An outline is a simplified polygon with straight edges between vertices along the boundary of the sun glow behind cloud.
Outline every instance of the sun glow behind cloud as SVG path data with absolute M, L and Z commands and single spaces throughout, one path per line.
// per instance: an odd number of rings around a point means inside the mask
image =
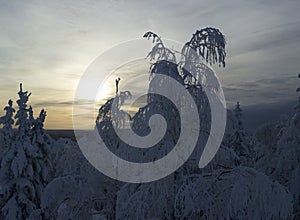
M 80 99 L 76 99 L 76 110 L 75 108 L 76 113 L 73 112 L 73 117 L 78 117 L 75 119 L 83 122 L 77 126 L 81 129 L 90 129 L 94 127 L 94 123 L 98 113 L 100 107 L 104 104 L 110 99 L 115 97 L 116 93 L 115 79 L 119 78 L 121 79 L 119 83 L 119 92 L 130 91 L 132 97 L 126 101 L 121 107 L 121 109 L 128 112 L 132 117 L 138 110 L 138 109 L 146 104 L 146 98 L 145 94 L 147 94 L 149 81 L 149 61 L 144 59 L 140 59 L 131 61 L 118 67 L 106 77 L 103 81 L 99 78 L 96 77 L 94 81 L 94 86 L 99 85 L 97 92 L 94 99 L 88 92 L 85 94 L 80 93 L 79 98 Z

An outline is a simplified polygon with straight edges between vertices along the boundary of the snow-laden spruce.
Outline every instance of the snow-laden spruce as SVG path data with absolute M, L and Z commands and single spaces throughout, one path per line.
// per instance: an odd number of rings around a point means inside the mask
M 13 116 L 15 112 L 15 109 L 11 106 L 13 106 L 13 101 L 11 100 L 8 101 L 8 107 L 7 105 L 4 109 L 6 113 L 5 116 L 0 117 L 0 124 L 4 125 L 3 126 L 2 131 L 3 131 L 4 139 L 4 147 L 8 147 L 11 146 L 12 142 L 13 134 L 14 134 L 13 130 L 13 126 L 14 122 Z
M 6 131 L 5 133 L 6 143 L 11 145 L 9 145 L 1 160 L 0 181 L 1 191 L 0 189 L 1 199 L 0 204 L 1 218 L 6 219 L 18 219 L 35 218 L 41 215 L 40 204 L 40 199 L 43 189 L 48 182 L 50 166 L 46 154 L 48 143 L 44 143 L 45 133 L 43 129 L 43 125 L 46 114 L 43 109 L 36 119 L 33 116 L 32 108 L 26 105 L 31 94 L 22 90 L 22 84 L 20 84 L 19 99 L 17 100 L 18 110 L 15 115 L 16 125 L 18 129 L 17 133 L 14 137 L 10 130 L 10 126 L 6 126 Z M 11 125 L 13 113 L 12 102 L 9 101 L 9 105 L 6 111 L 5 122 Z

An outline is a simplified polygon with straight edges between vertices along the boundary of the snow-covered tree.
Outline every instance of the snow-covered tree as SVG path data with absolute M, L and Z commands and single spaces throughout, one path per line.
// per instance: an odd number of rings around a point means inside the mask
M 229 136 L 227 142 L 226 140 L 227 145 L 233 149 L 236 153 L 240 159 L 239 160 L 241 164 L 248 166 L 252 166 L 254 159 L 255 159 L 254 148 L 255 143 L 254 138 L 245 131 L 243 124 L 242 116 L 243 116 L 241 107 L 239 102 L 237 102 L 237 103 L 234 110 L 233 109 L 234 114 L 233 133 Z
M 288 184 L 288 188 L 291 193 L 292 193 L 294 201 L 294 219 L 300 219 L 300 186 L 299 181 L 300 183 L 300 167 L 299 162 L 296 168 L 295 168 L 289 178 Z
M 125 121 L 131 119 L 130 115 L 121 109 L 121 107 L 125 102 L 126 100 L 131 98 L 132 94 L 128 91 L 123 91 L 119 92 L 119 84 L 121 79 L 119 78 L 115 80 L 116 84 L 116 93 L 115 97 L 108 100 L 105 104 L 100 107 L 98 115 L 96 121 L 96 128 L 100 131 L 104 131 L 112 128 L 112 124 L 114 123 L 114 124 L 117 128 L 124 127 Z
M 156 34 L 152 32 L 146 32 L 143 37 L 149 39 L 147 40 L 152 39 L 152 40 L 155 45 L 149 53 L 148 52 L 147 58 L 149 58 L 151 62 L 152 61 L 166 60 L 167 61 L 176 62 L 176 58 L 175 53 L 170 50 L 171 49 L 166 48 L 161 38 Z
M 281 185 L 273 181 L 266 175 L 251 168 L 243 167 L 238 167 L 233 169 L 222 169 L 209 175 L 193 175 L 189 176 L 184 184 L 179 188 L 175 201 L 175 214 L 178 219 L 291 219 L 293 215 L 292 198 L 291 194 Z
M 32 130 L 38 120 L 34 120 L 32 108 L 27 106 L 28 99 L 31 94 L 23 91 L 22 84 L 20 84 L 19 99 L 17 100 L 18 110 L 15 116 L 16 120 L 16 126 L 18 126 L 18 131 L 16 136 L 12 141 L 11 145 L 4 154 L 1 162 L 0 179 L 1 191 L 0 189 L 1 198 L 1 202 L 0 206 L 2 219 L 19 219 L 34 218 L 40 216 L 40 197 L 43 189 L 47 183 L 48 167 L 44 164 L 44 160 L 46 157 L 37 142 L 33 139 L 33 135 L 38 134 Z
M 216 76 L 209 71 L 207 64 L 211 65 L 216 63 L 225 67 L 225 38 L 219 30 L 212 28 L 205 28 L 196 32 L 189 41 L 185 44 L 180 52 L 167 48 L 160 37 L 152 32 L 147 32 L 143 37 L 153 40 L 154 46 L 147 56 L 152 62 L 150 72 L 149 92 L 145 106 L 141 107 L 133 117 L 129 118 L 132 128 L 138 135 L 145 136 L 150 132 L 149 125 L 149 118 L 154 114 L 160 114 L 166 119 L 168 127 L 163 139 L 157 145 L 147 149 L 129 151 L 130 146 L 120 141 L 113 129 L 112 113 L 111 109 L 113 102 L 117 100 L 117 109 L 120 110 L 121 98 L 118 87 L 120 79 L 116 79 L 116 97 L 109 100 L 100 108 L 96 126 L 103 140 L 115 154 L 130 161 L 141 162 L 151 161 L 161 158 L 169 152 L 177 141 L 180 134 L 180 122 L 176 108 L 167 98 L 152 93 L 154 86 L 164 86 L 164 82 L 160 80 L 159 85 L 154 85 L 156 76 L 162 74 L 174 79 L 188 90 L 194 99 L 200 114 L 201 129 L 195 150 L 187 162 L 173 174 L 161 180 L 152 183 L 140 184 L 124 184 L 117 193 L 116 207 L 112 205 L 105 206 L 104 202 L 99 202 L 99 207 L 95 208 L 101 216 L 123 219 L 246 219 L 291 219 L 299 214 L 299 203 L 297 181 L 299 157 L 299 133 L 293 126 L 298 125 L 296 117 L 286 123 L 281 122 L 271 126 L 264 126 L 257 131 L 255 136 L 250 135 L 243 126 L 242 119 L 242 110 L 238 101 L 233 113 L 233 132 L 228 132 L 228 139 L 224 141 L 216 155 L 207 167 L 201 170 L 196 166 L 210 130 L 210 108 L 204 89 L 217 97 L 220 89 L 218 85 Z M 107 207 L 115 209 L 115 216 L 111 214 L 105 215 Z M 104 201 L 107 197 L 103 192 L 99 197 Z M 181 54 L 181 59 L 177 63 L 177 54 Z M 113 191 L 110 197 L 115 199 Z M 188 71 L 193 71 L 196 75 L 192 74 Z M 168 91 L 172 93 L 172 87 Z M 300 87 L 296 90 L 300 93 Z M 296 107 L 297 112 L 300 107 Z
M 41 200 L 41 207 L 43 211 L 45 219 L 55 220 L 76 219 L 91 219 L 93 212 L 92 212 L 90 188 L 85 179 L 78 175 L 66 175 L 68 176 L 58 177 L 51 181 L 46 187 L 42 195 Z
M 119 141 L 112 128 L 112 114 L 111 109 L 113 101 L 120 102 L 115 99 L 121 99 L 121 94 L 116 93 L 116 97 L 110 100 L 100 108 L 96 123 L 99 132 L 107 146 L 112 146 L 114 153 L 128 156 L 127 160 L 140 161 L 152 161 L 160 158 L 167 154 L 178 140 L 180 133 L 180 120 L 178 116 L 178 111 L 170 101 L 163 97 L 151 93 L 153 86 L 159 85 L 152 85 L 157 74 L 163 74 L 173 78 L 189 90 L 195 98 L 198 107 L 202 107 L 202 112 L 204 112 L 208 102 L 201 87 L 200 81 L 207 77 L 215 77 L 213 76 L 205 75 L 205 65 L 197 65 L 202 60 L 211 64 L 218 63 L 225 65 L 225 41 L 224 37 L 217 29 L 211 28 L 207 28 L 196 32 L 191 39 L 185 44 L 181 53 L 183 57 L 181 61 L 177 63 L 175 53 L 166 47 L 160 37 L 156 34 L 152 32 L 147 32 L 143 37 L 153 40 L 154 46 L 148 55 L 149 59 L 155 62 L 151 65 L 150 72 L 149 94 L 147 98 L 147 104 L 143 107 L 130 119 L 132 128 L 137 134 L 142 136 L 148 134 L 150 130 L 148 122 L 151 115 L 156 114 L 163 115 L 167 122 L 168 128 L 163 140 L 151 149 L 143 149 L 130 153 L 125 143 Z M 148 218 L 152 217 L 163 218 L 172 218 L 173 213 L 169 207 L 170 199 L 174 194 L 174 181 L 175 177 L 171 177 L 172 183 L 167 184 L 163 181 L 160 183 L 152 183 L 136 187 L 131 184 L 122 187 L 118 195 L 117 213 L 118 218 L 131 218 L 135 216 L 139 218 Z M 191 79 L 185 75 L 189 73 L 184 69 L 188 65 L 196 65 L 198 75 L 198 77 Z M 145 201 L 136 211 L 129 211 L 129 205 L 141 199 Z M 155 202 L 156 198 L 161 192 L 165 202 L 163 206 L 156 206 Z M 194 54 L 191 52 L 190 47 L 197 52 L 197 60 L 193 58 L 194 63 L 188 63 Z M 209 127 L 209 123 L 205 124 L 206 120 L 202 120 L 204 130 Z M 129 187 L 132 193 L 129 199 L 126 193 Z M 116 82 L 116 90 L 118 91 L 119 78 Z M 168 187 L 162 189 L 161 185 L 168 185 Z M 155 210 L 159 210 L 156 215 L 152 215 Z M 182 179 L 178 175 L 176 179 Z M 165 192 L 169 196 L 163 196 Z M 159 83 L 163 86 L 163 82 Z M 135 209 L 135 205 L 131 208 Z
M 74 194 L 74 190 L 68 192 L 68 196 L 64 192 L 63 186 L 56 190 L 54 186 L 58 183 L 67 179 L 79 179 L 83 181 L 85 186 L 88 188 L 89 197 L 89 201 L 88 205 L 89 209 L 88 213 L 94 215 L 101 216 L 111 220 L 115 215 L 116 193 L 119 189 L 120 183 L 112 180 L 94 168 L 85 158 L 76 142 L 67 138 L 60 138 L 52 144 L 50 154 L 55 178 L 50 182 L 51 186 L 51 191 L 62 192 L 62 197 L 55 197 L 51 198 L 51 205 L 45 203 L 45 211 L 48 213 L 47 216 L 58 216 L 62 214 L 60 206 L 64 207 L 64 198 L 70 197 L 74 198 L 80 194 Z M 68 209 L 67 213 L 71 214 L 70 210 L 74 209 L 74 211 L 79 204 L 68 202 Z M 86 133 L 82 138 L 86 141 L 93 141 L 95 138 L 88 136 L 92 134 Z M 47 185 L 46 192 L 51 194 Z M 51 206 L 56 206 L 58 209 L 52 209 Z M 44 203 L 47 199 L 47 196 L 44 196 L 45 199 Z M 83 188 L 81 190 L 83 191 L 88 190 Z M 51 184 L 55 182 L 55 184 Z
M 31 94 L 32 93 L 28 93 L 28 91 L 23 92 L 22 83 L 20 83 L 20 89 L 18 93 L 19 97 L 18 101 L 17 99 L 18 108 L 19 108 L 15 116 L 16 120 L 16 126 L 20 126 L 18 127 L 17 138 L 20 139 L 25 137 L 29 134 L 30 130 L 30 125 L 32 122 L 32 118 L 28 119 L 28 112 L 30 112 L 30 108 L 27 107 L 27 103 Z
M 263 146 L 271 146 L 269 147 L 265 147 L 265 150 L 261 152 L 261 155 L 255 165 L 257 169 L 263 172 L 283 185 L 286 186 L 293 195 L 294 213 L 294 219 L 298 219 L 300 207 L 299 198 L 299 187 L 297 187 L 298 181 L 300 154 L 299 143 L 300 145 L 300 135 L 299 112 L 298 105 L 296 105 L 296 110 L 295 114 L 284 122 L 278 122 L 275 124 L 269 125 L 265 125 L 263 130 L 261 127 L 256 134 L 261 142 Z M 299 88 L 295 91 L 299 92 Z
M 3 128 L 2 128 L 4 136 L 4 141 L 5 147 L 9 147 L 11 145 L 13 137 L 14 132 L 13 131 L 13 125 L 14 123 L 13 116 L 15 112 L 15 110 L 12 106 L 13 104 L 12 100 L 9 100 L 8 103 L 8 107 L 7 105 L 4 109 L 6 113 L 4 117 L 3 115 L 0 119 L 0 124 L 3 124 Z
M 297 93 L 299 93 L 298 102 L 295 108 L 296 108 L 297 112 L 300 112 L 300 85 L 296 90 Z M 300 74 L 299 72 L 298 77 L 300 80 Z
M 231 140 L 230 144 L 235 151 L 236 151 L 238 155 L 243 156 L 249 154 L 247 147 L 245 145 L 245 134 L 242 121 L 242 109 L 240 108 L 240 104 L 238 101 L 234 110 L 235 120 L 234 128 L 234 132 L 231 138 Z
M 201 129 L 197 149 L 189 162 L 182 168 L 173 175 L 159 181 L 147 184 L 125 184 L 118 193 L 117 214 L 117 218 L 122 219 L 139 218 L 174 219 L 174 210 L 170 206 L 173 202 L 177 185 L 181 182 L 185 175 L 192 173 L 197 165 L 194 160 L 198 160 L 206 141 L 208 131 L 210 126 L 209 105 L 202 86 L 212 86 L 205 83 L 212 82 L 215 76 L 209 72 L 207 67 L 202 61 L 212 64 L 217 63 L 225 65 L 225 41 L 224 37 L 219 30 L 212 28 L 205 28 L 195 33 L 190 40 L 184 45 L 180 55 L 182 55 L 181 59 L 177 64 L 175 53 L 177 52 L 169 49 L 165 46 L 161 38 L 156 34 L 152 32 L 147 32 L 143 37 L 153 40 L 154 46 L 147 56 L 152 61 L 156 61 L 151 64 L 150 75 L 149 92 L 146 105 L 140 108 L 136 114 L 132 117 L 132 128 L 137 134 L 142 136 L 147 135 L 150 131 L 148 122 L 150 117 L 154 114 L 159 114 L 163 116 L 167 122 L 168 127 L 163 139 L 154 147 L 137 151 L 129 155 L 130 159 L 139 159 L 143 161 L 152 161 L 160 158 L 164 156 L 175 146 L 180 134 L 180 120 L 179 113 L 175 106 L 165 97 L 153 94 L 153 89 L 157 86 L 165 86 L 164 82 L 155 83 L 156 75 L 162 74 L 174 79 L 184 87 L 193 96 L 199 111 L 199 117 L 201 117 Z M 209 89 L 213 94 L 217 94 L 220 89 L 216 86 Z M 195 78 L 189 71 L 194 70 L 198 74 Z M 119 144 L 119 149 L 123 149 L 123 145 Z M 169 92 L 172 93 L 172 88 L 169 88 Z M 117 140 L 115 136 L 112 140 Z
M 50 158 L 50 149 L 52 146 L 54 141 L 53 138 L 48 135 L 44 128 L 44 124 L 46 116 L 46 111 L 42 108 L 39 115 L 34 121 L 31 132 L 32 132 L 31 137 L 31 141 L 33 145 L 36 145 L 39 150 L 39 155 L 38 159 L 41 166 L 43 170 L 43 179 L 44 183 L 46 183 L 52 178 L 53 174 L 52 164 Z
M 117 219 L 174 219 L 174 209 L 173 205 L 174 199 L 174 180 L 172 175 L 158 181 L 149 183 L 141 184 L 133 184 L 129 183 L 123 186 L 117 194 L 116 220 Z
M 291 129 L 293 130 L 294 134 L 295 135 L 299 134 L 300 130 L 300 85 L 296 90 L 296 91 L 299 95 L 298 96 L 298 101 L 295 107 L 296 112 L 295 113 L 291 121 Z M 299 72 L 298 78 L 300 79 L 300 74 Z

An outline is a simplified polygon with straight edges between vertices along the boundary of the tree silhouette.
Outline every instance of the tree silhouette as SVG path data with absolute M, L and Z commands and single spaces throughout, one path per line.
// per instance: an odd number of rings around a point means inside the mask
M 131 94 L 128 92 L 122 92 L 118 95 L 120 79 L 116 79 L 116 96 L 108 101 L 100 107 L 98 116 L 96 120 L 97 127 L 99 132 L 106 133 L 106 138 L 112 140 L 117 137 L 108 132 L 114 133 L 112 129 L 113 122 L 117 127 L 122 126 L 122 121 L 125 117 L 129 118 L 133 130 L 139 135 L 143 136 L 149 134 L 150 130 L 148 122 L 150 117 L 154 114 L 158 114 L 163 115 L 167 122 L 168 128 L 163 141 L 155 147 L 160 147 L 165 145 L 169 148 L 164 147 L 163 153 L 167 153 L 171 148 L 172 144 L 176 143 L 180 134 L 180 120 L 179 113 L 175 106 L 167 98 L 153 93 L 156 86 L 165 86 L 165 82 L 161 81 L 154 84 L 157 74 L 162 74 L 174 79 L 187 89 L 194 99 L 199 111 L 201 126 L 202 140 L 208 137 L 210 126 L 209 102 L 204 91 L 203 86 L 209 86 L 209 89 L 217 99 L 219 87 L 217 78 L 207 65 L 203 61 L 211 65 L 217 63 L 221 66 L 225 66 L 225 45 L 226 43 L 225 38 L 218 29 L 212 28 L 206 28 L 196 31 L 188 42 L 184 44 L 181 52 L 174 51 L 166 47 L 162 39 L 156 34 L 152 32 L 145 33 L 143 37 L 151 41 L 155 44 L 146 57 L 152 62 L 150 66 L 150 79 L 146 105 L 140 108 L 132 118 L 119 108 Z M 160 151 L 159 155 L 150 153 L 143 152 L 142 155 L 146 155 L 148 162 L 163 156 Z M 176 59 L 176 52 L 182 57 L 178 63 Z M 191 75 L 191 71 L 195 72 L 197 76 Z M 172 93 L 172 88 L 169 88 L 169 92 Z M 117 119 L 114 122 L 111 118 Z M 117 102 L 117 106 L 112 104 Z M 115 111 L 116 115 L 113 115 Z
M 48 180 L 50 166 L 47 159 L 46 145 L 44 137 L 45 133 L 43 129 L 43 125 L 46 115 L 44 110 L 42 110 L 38 118 L 34 118 L 32 108 L 26 105 L 31 94 L 23 91 L 22 84 L 20 84 L 19 99 L 17 100 L 18 110 L 15 116 L 16 120 L 16 126 L 18 126 L 18 134 L 14 137 L 9 132 L 9 140 L 11 144 L 3 156 L 1 161 L 0 178 L 0 193 L 1 197 L 0 208 L 0 217 L 6 219 L 25 219 L 29 218 L 34 219 L 41 215 L 40 205 L 40 199 L 42 191 Z M 7 114 L 11 117 L 14 112 L 11 101 L 9 101 L 9 106 L 6 108 Z M 10 119 L 8 125 L 12 122 Z
M 117 78 L 115 81 L 116 87 L 116 93 L 115 97 L 110 99 L 103 105 L 101 107 L 99 110 L 98 115 L 96 121 L 97 128 L 101 131 L 104 130 L 109 130 L 111 127 L 113 122 L 117 128 L 121 127 L 124 125 L 124 121 L 128 119 L 130 120 L 131 118 L 129 114 L 121 109 L 120 109 L 127 99 L 131 99 L 132 95 L 130 91 L 123 91 L 119 92 L 119 83 L 121 79 Z
M 244 136 L 244 132 L 243 129 L 244 131 L 242 120 L 242 110 L 240 106 L 240 103 L 238 102 L 237 101 L 236 106 L 234 110 L 234 113 L 236 121 L 234 127 L 235 128 L 237 132 L 236 141 L 237 143 L 241 143 L 242 142 L 245 135 Z
M 132 129 L 139 135 L 144 136 L 150 133 L 149 122 L 150 117 L 154 114 L 160 114 L 165 118 L 168 127 L 163 139 L 157 144 L 149 149 L 142 151 L 135 150 L 135 155 L 143 162 L 153 161 L 166 155 L 172 148 L 177 141 L 180 135 L 180 116 L 178 110 L 171 101 L 164 97 L 153 93 L 156 86 L 166 86 L 165 81 L 158 81 L 154 80 L 159 73 L 174 79 L 189 91 L 194 99 L 199 111 L 201 126 L 200 137 L 196 147 L 198 150 L 192 158 L 199 158 L 199 154 L 208 135 L 207 130 L 209 130 L 210 124 L 209 106 L 207 98 L 202 87 L 205 86 L 205 79 L 211 83 L 211 79 L 215 77 L 203 61 L 211 65 L 215 63 L 221 64 L 225 67 L 225 41 L 224 37 L 217 29 L 211 28 L 207 28 L 196 32 L 188 42 L 183 47 L 181 53 L 167 48 L 160 37 L 156 34 L 152 32 L 145 33 L 144 38 L 151 40 L 154 44 L 152 50 L 148 53 L 147 58 L 152 62 L 150 68 L 150 79 L 146 105 L 140 108 L 136 114 L 132 117 L 131 123 Z M 154 210 L 159 210 L 156 217 L 170 219 L 174 218 L 174 209 L 169 206 L 166 210 L 164 205 L 155 207 L 155 204 L 149 208 L 144 207 L 141 203 L 137 204 L 138 201 L 147 201 L 147 204 L 152 204 L 151 198 L 147 194 L 148 191 L 154 192 L 154 188 L 164 196 L 167 191 L 169 195 L 164 197 L 172 198 L 175 196 L 174 185 L 175 181 L 181 181 L 183 175 L 192 172 L 192 169 L 186 168 L 181 176 L 175 174 L 169 178 L 165 179 L 164 183 L 169 190 L 168 191 L 156 188 L 162 183 L 150 183 L 144 186 L 143 192 L 133 184 L 120 190 L 119 198 L 125 204 L 131 204 L 135 202 L 133 207 L 138 206 L 136 212 L 129 212 L 139 218 L 152 217 L 143 212 L 151 209 L 152 211 L 147 211 L 152 214 Z M 120 208 L 122 214 L 118 213 L 120 220 L 126 216 L 125 210 L 128 211 L 128 207 L 122 204 Z M 217 82 L 211 89 L 212 92 L 217 93 Z M 176 52 L 180 55 L 181 59 L 177 63 Z M 115 144 L 119 146 L 118 140 L 110 138 Z M 198 74 L 196 77 L 189 72 L 193 70 Z M 168 88 L 168 92 L 172 93 L 172 88 Z M 106 105 L 99 108 L 105 107 L 102 109 L 109 107 Z M 192 164 L 196 167 L 196 162 Z
M 232 135 L 230 139 L 229 145 L 234 149 L 238 156 L 245 157 L 249 157 L 250 155 L 250 151 L 249 146 L 247 146 L 246 134 L 245 133 L 242 121 L 242 110 L 238 101 L 234 110 L 234 114 L 235 118 L 233 135 Z
M 219 30 L 215 28 L 208 27 L 203 29 L 202 29 L 195 32 L 190 40 L 186 43 L 182 49 L 182 54 L 187 58 L 191 60 L 197 59 L 199 55 L 204 60 L 211 65 L 217 63 L 221 66 L 225 67 L 225 60 L 226 54 L 225 49 L 226 41 L 224 36 Z M 196 51 L 196 53 L 193 52 Z
M 175 53 L 170 50 L 171 49 L 166 48 L 161 39 L 158 35 L 154 33 L 149 31 L 150 32 L 146 32 L 143 37 L 149 39 L 147 40 L 152 39 L 152 40 L 155 45 L 149 53 L 148 52 L 147 58 L 151 59 L 150 60 L 150 61 L 154 60 L 155 61 L 162 60 L 166 60 L 172 62 L 176 62 L 176 58 Z
M 12 127 L 14 123 L 13 116 L 14 112 L 15 114 L 15 110 L 12 106 L 13 104 L 12 100 L 9 100 L 8 103 L 8 107 L 7 105 L 4 109 L 6 113 L 4 117 L 3 115 L 0 119 L 0 124 L 3 124 L 4 138 L 4 143 L 6 147 L 9 147 L 11 144 L 12 142 L 13 132 L 14 134 L 13 129 Z
M 295 109 L 298 110 L 296 111 L 300 113 L 300 85 L 296 90 L 297 93 L 299 93 L 298 102 L 296 106 L 295 105 Z M 299 72 L 298 77 L 300 80 L 300 74 Z

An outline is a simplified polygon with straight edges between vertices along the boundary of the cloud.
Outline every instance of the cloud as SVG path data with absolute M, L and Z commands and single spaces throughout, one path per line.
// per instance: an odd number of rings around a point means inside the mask
M 232 106 L 236 101 L 240 101 L 246 106 L 257 104 L 270 103 L 279 103 L 282 101 L 291 101 L 296 100 L 297 94 L 295 93 L 295 89 L 299 83 L 295 74 L 281 74 L 283 75 L 272 78 L 265 78 L 253 81 L 247 81 L 239 82 L 238 84 L 234 83 L 230 83 L 224 86 L 223 87 L 224 92 L 228 103 Z
M 32 102 L 37 108 L 45 106 L 50 107 L 49 114 L 56 114 L 54 109 L 59 108 L 68 111 L 67 115 L 71 115 L 69 106 L 73 97 L 78 81 L 91 62 L 103 52 L 121 42 L 143 36 L 144 32 L 151 30 L 166 38 L 173 39 L 183 43 L 189 40 L 196 29 L 208 26 L 218 27 L 225 35 L 228 41 L 227 50 L 227 67 L 223 69 L 216 69 L 223 84 L 226 96 L 230 103 L 240 100 L 247 105 L 257 104 L 265 102 L 279 102 L 288 99 L 292 100 L 296 84 L 294 76 L 299 70 L 298 61 L 299 57 L 300 19 L 298 11 L 300 5 L 299 1 L 262 1 L 258 0 L 250 1 L 237 0 L 224 2 L 216 1 L 191 1 L 187 4 L 180 1 L 132 1 L 128 2 L 120 1 L 68 0 L 39 2 L 31 0 L 24 2 L 2 1 L 0 9 L 0 83 L 1 93 L 0 104 L 4 105 L 8 98 L 17 98 L 18 82 L 23 82 L 27 89 L 33 92 Z M 138 75 L 145 69 L 135 67 L 136 72 L 130 70 L 130 66 L 122 69 L 128 73 L 127 77 Z M 145 83 L 139 82 L 135 84 L 136 90 L 140 87 L 145 87 Z M 51 116 L 55 123 L 61 122 Z M 123 77 L 122 82 L 127 81 Z M 63 119 L 61 115 L 57 118 Z
M 243 114 L 244 126 L 248 129 L 252 131 L 264 124 L 274 123 L 279 121 L 287 116 L 292 116 L 295 112 L 295 111 L 294 107 L 296 103 L 296 101 L 283 101 L 281 100 L 280 102 L 268 104 L 266 103 L 259 104 L 248 106 L 242 106 L 243 112 Z

